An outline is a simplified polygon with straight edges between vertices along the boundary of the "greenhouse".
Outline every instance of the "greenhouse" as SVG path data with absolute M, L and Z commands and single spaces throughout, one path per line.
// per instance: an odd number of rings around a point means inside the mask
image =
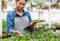
M 21 0 L 23 1 L 19 0 L 0 0 L 0 41 L 60 41 L 60 0 L 27 0 L 29 1 L 25 0 Z M 24 29 L 24 31 L 22 31 L 23 27 L 25 27 Z M 25 33 L 25 29 L 26 28 L 27 28 L 26 31 Z M 17 10 L 14 12 L 12 11 Z M 18 11 L 20 10 L 23 12 Z M 12 14 L 17 13 L 14 15 Z M 18 2 L 22 1 L 21 2 L 21 3 Z M 26 15 L 23 14 L 27 13 L 26 14 Z M 28 18 L 26 17 L 27 15 L 28 17 Z M 21 32 L 22 33 L 19 32 L 20 30 Z M 20 13 L 22 14 L 19 14 Z M 29 22 L 28 20 L 29 19 Z

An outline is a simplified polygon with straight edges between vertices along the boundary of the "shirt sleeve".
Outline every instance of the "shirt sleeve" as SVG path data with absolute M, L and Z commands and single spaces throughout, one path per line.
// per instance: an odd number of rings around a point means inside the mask
M 30 13 L 28 13 L 29 23 L 33 22 L 32 21 Z
M 13 29 L 13 23 L 10 17 L 10 14 L 7 14 L 7 28 L 8 34 L 12 34 L 11 33 Z

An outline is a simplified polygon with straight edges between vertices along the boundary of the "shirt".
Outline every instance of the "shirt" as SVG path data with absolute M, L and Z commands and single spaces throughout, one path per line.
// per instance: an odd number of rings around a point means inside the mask
M 23 15 L 21 16 L 16 13 L 16 10 L 12 11 L 7 14 L 7 28 L 8 34 L 12 34 L 10 33 L 14 30 L 15 26 L 14 28 L 15 25 L 14 22 L 14 17 L 19 17 L 28 16 L 29 22 L 29 24 L 32 20 L 31 19 L 31 14 L 30 16 L 29 12 L 25 11 L 23 11 Z

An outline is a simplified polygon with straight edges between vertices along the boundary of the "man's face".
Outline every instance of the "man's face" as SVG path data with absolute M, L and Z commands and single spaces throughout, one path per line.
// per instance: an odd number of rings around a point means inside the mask
M 18 0 L 16 3 L 16 7 L 19 11 L 24 9 L 25 4 L 26 6 L 26 1 L 24 0 Z

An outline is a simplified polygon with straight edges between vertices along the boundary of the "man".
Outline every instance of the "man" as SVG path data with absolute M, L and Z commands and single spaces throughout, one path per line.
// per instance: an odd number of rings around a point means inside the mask
M 14 11 L 10 12 L 7 16 L 7 28 L 9 35 L 13 33 L 14 34 L 18 35 L 19 36 L 24 36 L 22 35 L 26 33 L 25 28 L 29 26 L 30 24 L 31 26 L 31 20 L 32 22 L 30 14 L 28 13 L 30 12 L 24 11 L 24 6 L 26 5 L 27 1 L 28 0 L 16 0 L 16 7 Z

